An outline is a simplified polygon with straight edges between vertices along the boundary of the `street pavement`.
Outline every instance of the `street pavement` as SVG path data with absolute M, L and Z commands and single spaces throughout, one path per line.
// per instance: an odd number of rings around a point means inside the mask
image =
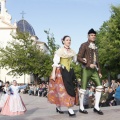
M 89 112 L 86 116 L 86 114 L 79 113 L 78 109 L 80 108 L 78 106 L 74 106 L 73 109 L 75 110 L 76 116 L 74 117 L 69 117 L 67 110 L 67 108 L 62 108 L 62 109 L 64 112 L 64 114 L 62 114 L 56 113 L 55 109 L 55 105 L 53 105 L 48 102 L 46 97 L 30 96 L 27 94 L 21 94 L 23 100 L 27 108 L 27 112 L 23 115 L 17 116 L 6 116 L 0 115 L 0 120 L 119 120 L 120 118 L 120 106 L 106 107 L 101 108 L 104 113 L 104 115 L 99 115 L 93 112 L 93 109 L 87 109 L 88 113 Z

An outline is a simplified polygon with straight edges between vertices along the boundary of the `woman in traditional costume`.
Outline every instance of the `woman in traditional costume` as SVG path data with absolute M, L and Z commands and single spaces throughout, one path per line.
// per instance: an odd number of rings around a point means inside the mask
M 3 87 L 3 92 L 2 96 L 0 100 L 0 112 L 5 103 L 9 94 L 10 94 L 9 82 L 6 82 L 5 85 L 5 87 Z
M 61 110 L 62 105 L 63 106 L 68 108 L 68 112 L 69 116 L 74 116 L 75 114 L 72 108 L 74 106 L 75 102 L 76 91 L 75 90 L 76 79 L 73 68 L 71 68 L 71 63 L 72 61 L 76 62 L 76 54 L 70 47 L 71 42 L 71 38 L 68 36 L 64 36 L 62 40 L 62 42 L 64 46 L 58 49 L 55 53 L 53 61 L 55 63 L 52 65 L 53 69 L 50 79 L 49 84 L 48 99 L 52 104 L 56 104 L 56 112 L 58 112 L 61 114 L 65 113 Z
M 2 115 L 6 115 L 11 116 L 24 114 L 26 112 L 26 108 L 19 93 L 20 89 L 23 89 L 27 87 L 27 85 L 19 86 L 18 87 L 17 82 L 15 79 L 13 82 L 13 85 L 10 86 L 10 93 L 12 93 L 8 96 L 6 101 L 2 109 L 1 113 Z

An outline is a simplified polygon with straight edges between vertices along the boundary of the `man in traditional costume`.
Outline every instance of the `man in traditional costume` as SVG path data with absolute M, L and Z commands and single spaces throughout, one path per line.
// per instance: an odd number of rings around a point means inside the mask
M 86 114 L 88 114 L 88 113 L 84 108 L 83 104 L 84 94 L 85 94 L 88 82 L 90 80 L 94 81 L 96 85 L 95 101 L 95 105 L 93 111 L 101 115 L 103 115 L 103 113 L 100 109 L 99 106 L 99 102 L 101 97 L 101 93 L 103 89 L 100 78 L 102 77 L 102 76 L 99 64 L 98 57 L 98 53 L 96 45 L 95 46 L 96 31 L 93 30 L 95 29 L 90 29 L 88 32 L 88 41 L 82 44 L 79 50 L 77 58 L 78 62 L 82 63 L 82 74 L 81 83 L 81 87 L 79 91 L 79 95 L 80 105 L 79 112 Z

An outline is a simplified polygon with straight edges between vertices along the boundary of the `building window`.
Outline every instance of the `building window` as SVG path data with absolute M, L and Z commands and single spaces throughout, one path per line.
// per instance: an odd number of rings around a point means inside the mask
M 1 12 L 1 1 L 0 3 L 0 14 Z

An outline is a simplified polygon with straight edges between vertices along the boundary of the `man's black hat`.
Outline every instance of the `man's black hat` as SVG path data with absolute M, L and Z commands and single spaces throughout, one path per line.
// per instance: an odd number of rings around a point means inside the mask
M 89 30 L 88 33 L 89 34 L 94 33 L 92 34 L 96 34 L 96 32 L 93 28 Z

